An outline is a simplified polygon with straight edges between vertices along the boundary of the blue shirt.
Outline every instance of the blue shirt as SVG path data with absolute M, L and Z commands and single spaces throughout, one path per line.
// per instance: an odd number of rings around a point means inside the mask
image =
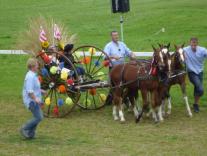
M 28 71 L 25 77 L 23 89 L 23 102 L 26 107 L 29 108 L 29 105 L 31 101 L 33 101 L 29 95 L 29 93 L 33 93 L 37 99 L 38 98 L 40 101 L 42 98 L 41 94 L 41 90 L 40 83 L 38 77 L 36 73 L 32 71 Z
M 193 72 L 197 74 L 198 74 L 203 71 L 204 66 L 203 65 L 204 60 L 207 56 L 207 49 L 203 47 L 197 46 L 196 52 L 193 52 L 191 48 L 191 46 L 189 46 L 184 48 L 186 59 L 185 63 L 186 62 L 187 69 L 189 72 Z
M 111 62 L 112 60 L 112 64 L 113 66 L 118 64 L 122 64 L 124 63 L 124 59 L 127 55 L 128 57 L 130 56 L 132 51 L 122 42 L 118 41 L 118 44 L 112 41 L 110 42 L 105 46 L 104 51 L 109 57 L 120 57 L 120 59 L 118 60 L 112 59 Z

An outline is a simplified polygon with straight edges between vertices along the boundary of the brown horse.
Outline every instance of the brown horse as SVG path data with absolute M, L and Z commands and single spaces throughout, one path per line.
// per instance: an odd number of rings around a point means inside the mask
M 123 106 L 122 102 L 124 94 L 123 90 L 127 89 L 127 95 L 133 107 L 134 113 L 137 119 L 137 121 L 139 121 L 145 108 L 148 107 L 148 102 L 147 98 L 148 92 L 150 92 L 152 96 L 151 97 L 151 102 L 155 119 L 157 122 L 157 113 L 155 110 L 158 105 L 159 107 L 161 103 L 160 94 L 158 90 L 160 88 L 160 84 L 156 71 L 161 72 L 165 72 L 168 61 L 165 57 L 164 59 L 162 52 L 161 53 L 160 49 L 156 49 L 153 47 L 154 51 L 151 63 L 142 63 L 138 61 L 137 65 L 134 65 L 130 63 L 117 65 L 111 70 L 110 75 L 111 82 L 113 90 L 113 112 L 114 120 L 118 120 L 119 119 L 117 115 L 117 108 L 119 113 L 120 121 L 122 122 L 126 121 L 125 120 L 123 112 Z M 137 100 L 138 90 L 139 88 L 141 91 L 142 96 L 143 100 L 143 107 L 141 112 L 139 115 L 135 104 L 135 100 Z M 162 116 L 161 109 L 159 109 L 160 111 L 158 116 L 160 120 L 163 120 Z M 141 79 L 139 77 L 145 78 L 143 80 L 139 80 Z
M 171 67 L 171 73 L 172 71 L 169 81 L 168 87 L 165 98 L 169 99 L 168 100 L 168 109 L 167 113 L 168 115 L 171 114 L 171 107 L 172 109 L 171 102 L 171 98 L 169 93 L 170 91 L 171 86 L 173 85 L 180 84 L 178 85 L 182 88 L 181 89 L 186 106 L 187 111 L 189 116 L 192 117 L 191 108 L 190 110 L 188 99 L 186 92 L 186 81 L 185 83 L 186 78 L 186 74 L 184 73 L 185 69 L 184 65 L 185 59 L 183 47 L 184 47 L 184 44 L 180 46 L 175 46 L 176 51 L 171 55 L 171 62 L 172 60 Z M 163 100 L 163 114 L 165 114 L 164 106 L 165 102 Z

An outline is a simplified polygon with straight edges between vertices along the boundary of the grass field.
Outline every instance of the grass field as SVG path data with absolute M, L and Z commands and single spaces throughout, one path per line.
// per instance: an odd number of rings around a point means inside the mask
M 171 90 L 173 105 L 172 115 L 165 120 L 164 123 L 154 124 L 151 119 L 144 118 L 139 125 L 135 125 L 133 114 L 126 112 L 126 125 L 113 121 L 110 105 L 98 111 L 83 111 L 78 109 L 64 119 L 45 119 L 39 126 L 36 139 L 31 141 L 26 141 L 21 138 L 19 134 L 19 128 L 32 114 L 23 107 L 21 94 L 23 81 L 26 71 L 25 63 L 28 56 L 0 55 L 0 156 L 9 155 L 29 155 L 33 156 L 40 155 L 72 155 L 77 156 L 81 155 L 92 156 L 132 156 L 136 155 L 173 156 L 201 156 L 206 155 L 207 137 L 207 99 L 205 94 L 201 100 L 201 113 L 195 115 L 191 119 L 187 117 L 179 88 L 176 86 Z M 119 16 L 111 14 L 110 9 L 109 1 L 93 0 L 63 0 L 60 2 L 53 0 L 36 1 L 28 0 L 16 0 L 12 1 L 4 0 L 0 0 L 0 49 L 15 49 L 15 45 L 18 33 L 27 28 L 27 21 L 29 17 L 39 16 L 39 13 L 59 20 L 66 24 L 73 33 L 77 33 L 79 37 L 79 41 L 76 46 L 83 44 L 93 44 L 102 48 L 109 39 L 109 32 L 113 29 L 119 29 Z M 206 0 L 185 0 L 181 1 L 177 0 L 170 1 L 162 0 L 131 0 L 131 12 L 123 16 L 126 18 L 125 29 L 125 38 L 126 42 L 132 50 L 139 51 L 151 51 L 150 45 L 157 42 L 167 42 L 178 43 L 187 42 L 190 36 L 198 36 L 200 40 L 201 45 L 206 46 L 207 10 L 206 11 L 207 4 Z M 188 82 L 188 94 L 191 106 L 193 102 L 193 86 Z M 166 27 L 166 32 L 158 35 L 152 35 L 163 27 Z M 207 78 L 204 74 L 204 85 L 206 93 Z

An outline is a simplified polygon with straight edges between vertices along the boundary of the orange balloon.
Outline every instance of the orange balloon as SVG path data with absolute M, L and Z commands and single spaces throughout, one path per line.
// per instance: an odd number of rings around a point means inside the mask
M 66 91 L 66 87 L 64 85 L 60 85 L 58 88 L 58 91 L 61 93 L 65 93 Z

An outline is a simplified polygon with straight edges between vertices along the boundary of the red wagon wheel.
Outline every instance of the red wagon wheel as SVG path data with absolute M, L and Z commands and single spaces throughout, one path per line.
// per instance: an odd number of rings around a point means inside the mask
M 77 71 L 76 70 L 72 63 L 67 57 L 60 53 L 56 52 L 40 52 L 37 57 L 38 60 L 40 65 L 39 74 L 39 81 L 40 79 L 42 89 L 46 91 L 46 93 L 43 97 L 44 103 L 43 108 L 42 108 L 45 116 L 48 117 L 63 117 L 70 113 L 79 100 L 80 94 L 79 90 L 74 88 L 74 85 L 78 85 L 79 84 Z
M 90 110 L 93 110 L 101 108 L 104 106 L 105 102 L 107 96 L 109 91 L 108 82 L 108 69 L 109 65 L 111 62 L 107 54 L 100 49 L 94 46 L 89 45 L 84 46 L 79 47 L 73 51 L 72 55 L 74 56 L 76 62 L 74 65 L 76 69 L 79 76 L 80 82 L 80 88 L 81 96 L 79 100 L 78 105 L 82 108 Z

